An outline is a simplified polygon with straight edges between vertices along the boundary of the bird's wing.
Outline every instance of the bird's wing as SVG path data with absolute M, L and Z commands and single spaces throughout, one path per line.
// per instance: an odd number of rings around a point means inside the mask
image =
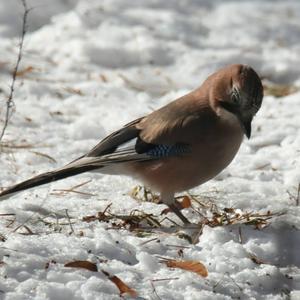
M 214 111 L 211 108 L 206 98 L 201 98 L 195 91 L 187 95 L 186 95 L 156 111 L 141 120 L 135 126 L 141 130 L 139 134 L 141 140 L 147 143 L 158 145 L 163 144 L 163 145 L 186 144 L 190 145 L 196 142 L 207 134 L 216 122 L 218 118 Z
M 162 143 L 149 143 L 143 140 L 141 137 L 143 130 L 137 126 L 144 118 L 140 118 L 124 126 L 124 127 L 108 136 L 98 144 L 89 152 L 84 156 L 69 164 L 72 165 L 96 165 L 103 166 L 118 163 L 134 161 L 144 161 L 157 159 L 184 154 L 188 152 L 188 146 L 179 141 L 172 143 L 164 143 L 162 138 Z M 163 129 L 160 133 L 166 133 Z M 153 124 L 154 128 L 157 124 Z
M 184 97 L 145 117 L 140 118 L 126 125 L 103 140 L 88 153 L 84 157 L 87 164 L 92 165 L 96 164 L 102 166 L 114 163 L 151 160 L 165 158 L 172 156 L 181 156 L 189 153 L 191 145 L 198 133 L 205 128 L 211 119 L 212 113 L 211 109 L 207 106 L 195 105 L 192 97 L 188 98 Z M 84 160 L 80 158 L 82 164 Z M 190 101 L 191 105 L 185 105 L 189 103 Z
M 115 152 L 117 148 L 131 140 L 136 138 L 139 134 L 140 131 L 135 125 L 140 122 L 143 118 L 143 117 L 135 120 L 125 125 L 125 126 L 109 135 L 101 141 L 94 147 L 84 156 L 89 157 L 96 157 L 101 156 Z

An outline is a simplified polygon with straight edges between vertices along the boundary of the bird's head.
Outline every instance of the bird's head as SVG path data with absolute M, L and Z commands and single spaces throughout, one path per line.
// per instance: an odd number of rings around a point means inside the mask
M 237 117 L 247 138 L 250 138 L 251 134 L 251 123 L 253 118 L 260 108 L 262 103 L 263 95 L 263 88 L 261 80 L 255 71 L 249 65 L 243 65 L 238 64 L 234 65 L 231 65 L 218 71 L 211 76 L 211 83 L 212 87 L 210 97 L 211 104 L 219 115 L 225 110 L 233 114 Z

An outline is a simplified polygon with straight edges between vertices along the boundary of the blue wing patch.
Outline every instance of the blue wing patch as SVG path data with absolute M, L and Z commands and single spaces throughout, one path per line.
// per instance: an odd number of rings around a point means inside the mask
M 186 154 L 190 152 L 188 145 L 184 144 L 177 144 L 173 145 L 156 145 L 145 153 L 151 157 L 156 158 L 164 158 L 172 156 L 180 156 Z
M 105 155 L 102 156 L 103 159 L 105 157 L 106 161 L 122 162 L 129 161 L 139 161 L 166 158 L 174 156 L 181 156 L 189 153 L 191 151 L 189 144 L 179 143 L 173 145 L 155 144 L 147 143 L 139 138 L 135 138 L 129 140 L 126 142 L 119 145 L 112 153 Z

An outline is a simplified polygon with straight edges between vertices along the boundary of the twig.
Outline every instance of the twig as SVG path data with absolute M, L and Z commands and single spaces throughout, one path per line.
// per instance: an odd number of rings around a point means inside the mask
M 61 192 L 59 193 L 50 193 L 50 195 L 63 195 L 65 193 L 74 193 L 87 196 L 96 196 L 95 194 L 83 192 L 78 191 L 70 189 L 53 189 L 53 191 L 57 192 Z
M 30 10 L 27 6 L 26 0 L 21 0 L 21 2 L 24 8 L 23 20 L 22 27 L 22 31 L 19 45 L 18 54 L 18 55 L 15 67 L 12 74 L 12 81 L 10 87 L 10 92 L 6 102 L 6 110 L 4 124 L 0 136 L 0 141 L 1 141 L 4 135 L 6 129 L 8 125 L 8 123 L 10 116 L 10 112 L 14 105 L 13 97 L 14 93 L 16 79 L 19 67 L 22 57 L 22 53 L 25 35 L 26 35 L 27 25 L 27 21 L 28 13 L 29 13 L 31 9 Z
M 74 229 L 71 222 L 70 217 L 68 213 L 68 211 L 66 208 L 65 211 L 67 218 L 69 222 L 70 230 L 71 228 L 71 233 L 74 233 Z
M 191 247 L 179 245 L 166 244 L 166 246 L 171 247 L 179 248 L 190 249 Z
M 36 151 L 28 151 L 39 156 L 44 157 L 48 159 L 54 163 L 58 162 L 54 159 L 54 158 L 47 154 Z
M 22 228 L 26 229 L 27 232 L 26 233 L 22 233 L 20 234 L 27 235 L 35 235 L 35 234 L 27 225 L 23 224 L 22 224 L 18 226 L 13 230 L 13 232 L 17 232 L 18 230 Z
M 180 278 L 178 277 L 175 277 L 171 278 L 167 278 L 157 279 L 153 279 L 150 281 L 155 282 L 166 281 L 177 280 Z
M 91 193 L 81 192 L 74 189 L 81 187 L 91 182 L 93 180 L 89 180 L 82 183 L 78 184 L 74 186 L 69 189 L 53 189 L 53 191 L 57 192 L 61 192 L 59 193 L 51 193 L 51 195 L 63 195 L 65 193 L 71 193 L 71 192 L 83 195 L 92 196 L 96 196 L 96 195 Z
M 152 293 L 155 295 L 158 300 L 162 300 L 161 299 L 158 294 L 155 288 L 154 284 L 152 280 L 150 280 L 151 285 L 152 289 Z
M 240 225 L 238 229 L 239 239 L 239 243 L 242 244 L 243 244 L 242 231 L 241 227 Z
M 300 198 L 300 182 L 298 185 L 297 197 L 296 200 L 296 206 L 299 206 Z
M 2 213 L 1 212 L 0 217 L 7 216 L 14 216 L 17 214 L 13 213 Z
M 25 228 L 27 232 L 26 233 L 22 233 L 20 234 L 27 235 L 35 235 L 35 234 L 27 225 L 23 225 L 23 228 Z
M 30 144 L 25 144 L 27 143 L 21 144 L 16 144 L 12 143 L 2 142 L 1 145 L 2 148 L 15 149 L 24 149 L 39 148 L 52 147 L 51 145 L 43 144 L 34 144 L 36 145 Z
M 213 291 L 216 292 L 215 290 L 220 284 L 224 279 L 226 275 L 227 276 L 239 290 L 241 292 L 243 292 L 243 290 L 230 275 L 230 273 L 229 272 L 225 272 L 222 276 L 220 280 L 216 283 L 213 286 Z
M 147 243 L 151 243 L 149 242 L 160 240 L 157 238 L 153 238 L 151 239 L 146 241 L 139 244 L 139 246 L 143 246 L 147 244 Z

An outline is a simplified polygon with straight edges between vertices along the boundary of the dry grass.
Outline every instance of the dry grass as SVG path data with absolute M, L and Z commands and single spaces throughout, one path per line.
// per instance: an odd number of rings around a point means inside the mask
M 299 87 L 293 86 L 294 85 L 282 84 L 264 84 L 264 95 L 269 96 L 273 96 L 277 98 L 284 97 L 297 92 L 299 91 Z

